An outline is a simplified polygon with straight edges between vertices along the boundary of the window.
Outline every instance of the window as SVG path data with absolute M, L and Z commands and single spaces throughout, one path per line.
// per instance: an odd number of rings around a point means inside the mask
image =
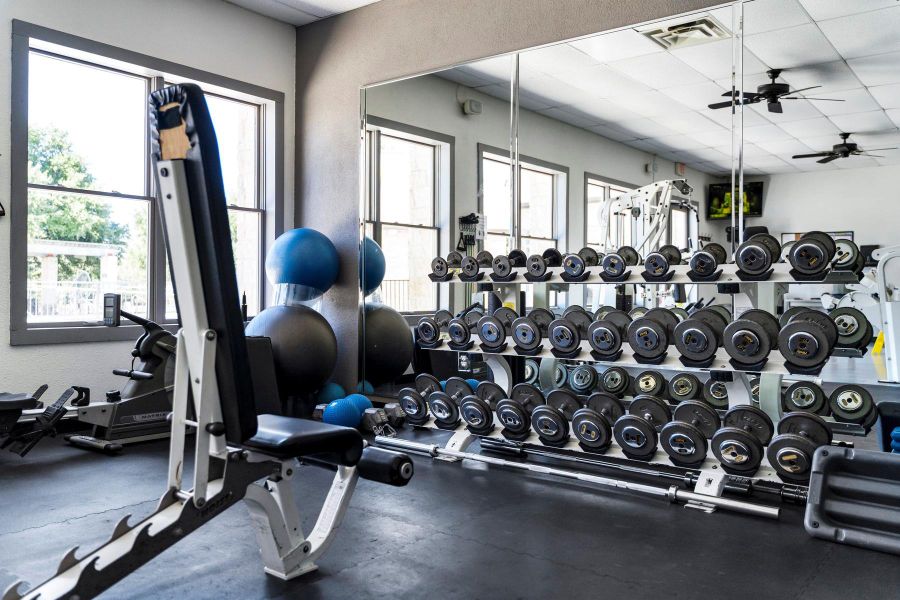
M 402 313 L 433 312 L 438 306 L 438 288 L 426 276 L 430 271 L 430 262 L 439 252 L 440 237 L 439 214 L 443 184 L 449 179 L 448 163 L 451 144 L 438 134 L 421 131 L 392 122 L 391 127 L 370 125 L 367 131 L 367 169 L 369 176 L 366 231 L 381 247 L 385 255 L 386 271 L 380 288 L 372 293 L 380 295 L 381 301 Z M 369 117 L 373 123 L 380 120 Z
M 676 207 L 672 206 L 670 213 L 670 243 L 682 250 L 690 248 L 690 237 L 689 212 L 686 208 Z
M 284 95 L 168 63 L 153 64 L 155 59 L 13 21 L 13 87 L 26 102 L 13 104 L 13 148 L 22 148 L 22 154 L 12 158 L 13 201 L 28 209 L 13 212 L 12 263 L 12 344 L 134 338 L 133 331 L 102 328 L 102 298 L 105 293 L 121 293 L 123 309 L 159 322 L 175 322 L 177 315 L 158 214 L 155 206 L 147 116 L 147 96 L 151 91 L 179 81 L 198 81 L 204 89 L 217 135 L 234 248 L 239 289 L 246 297 L 249 314 L 255 314 L 263 304 L 262 264 L 268 222 L 273 236 L 281 229 L 281 207 L 276 192 L 274 164 L 282 152 L 275 144 L 276 107 Z M 102 108 L 95 93 L 63 93 L 59 90 L 102 90 Z
M 585 237 L 587 245 L 603 252 L 606 240 L 602 239 L 601 224 L 601 210 L 606 200 L 613 200 L 631 191 L 627 188 L 609 183 L 590 175 L 585 176 L 585 200 L 586 204 L 585 217 Z M 632 236 L 631 217 L 628 211 L 610 214 L 608 235 L 615 246 L 632 245 Z

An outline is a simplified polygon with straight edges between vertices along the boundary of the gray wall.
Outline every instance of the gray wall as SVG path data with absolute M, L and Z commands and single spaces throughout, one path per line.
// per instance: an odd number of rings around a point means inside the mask
M 297 29 L 296 208 L 296 225 L 316 228 L 332 238 L 343 259 L 339 283 L 324 297 L 323 311 L 335 329 L 341 349 L 335 379 L 346 386 L 356 381 L 358 314 L 358 274 L 360 116 L 359 90 L 362 86 L 447 67 L 455 64 L 723 4 L 714 0 L 386 0 Z

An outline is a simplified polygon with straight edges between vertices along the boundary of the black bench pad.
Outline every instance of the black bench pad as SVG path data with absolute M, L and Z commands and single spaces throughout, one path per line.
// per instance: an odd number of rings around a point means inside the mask
M 0 393 L 0 410 L 24 410 L 36 408 L 38 406 L 38 402 L 32 395 L 24 393 L 15 394 L 11 393 Z
M 243 444 L 249 448 L 279 458 L 293 458 L 308 457 L 346 466 L 354 466 L 360 461 L 363 449 L 363 438 L 357 430 L 310 420 L 269 414 L 258 415 L 257 433 Z

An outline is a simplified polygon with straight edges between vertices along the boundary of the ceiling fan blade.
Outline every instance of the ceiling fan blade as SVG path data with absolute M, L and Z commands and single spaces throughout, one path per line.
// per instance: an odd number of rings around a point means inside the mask
M 840 158 L 840 155 L 834 154 L 827 156 L 827 157 L 817 161 L 815 162 L 822 164 L 828 163 L 837 159 Z
M 799 97 L 790 99 L 802 99 L 814 101 L 833 101 L 842 102 L 846 100 L 842 99 L 830 99 L 826 98 L 806 97 Z
M 897 147 L 893 147 L 889 148 L 885 147 L 887 148 L 878 148 L 866 149 L 862 151 L 865 152 L 878 151 L 891 150 L 895 150 L 899 149 Z
M 733 102 L 731 101 L 725 101 L 727 102 L 722 102 L 710 104 L 708 106 L 709 109 L 718 109 L 732 106 Z
M 726 92 L 721 95 L 724 97 L 728 97 L 733 95 L 737 96 L 738 94 L 736 90 L 732 93 L 733 92 Z M 756 93 L 754 92 L 749 92 L 745 91 L 741 93 L 745 97 L 751 97 L 756 95 Z
M 774 102 L 768 102 L 768 111 L 772 113 L 783 113 L 783 108 L 779 101 Z
M 796 155 L 792 156 L 793 159 L 812 158 L 816 158 L 828 156 L 832 156 L 833 153 L 829 151 L 813 153 L 808 154 L 804 154 Z
M 817 85 L 815 86 L 811 86 L 804 88 L 803 88 L 796 90 L 788 90 L 790 91 L 784 93 L 783 95 L 791 95 L 799 93 L 805 91 L 822 87 L 821 85 Z
M 880 155 L 871 154 L 866 152 L 860 152 L 855 155 L 862 156 L 878 158 L 885 158 L 884 156 Z

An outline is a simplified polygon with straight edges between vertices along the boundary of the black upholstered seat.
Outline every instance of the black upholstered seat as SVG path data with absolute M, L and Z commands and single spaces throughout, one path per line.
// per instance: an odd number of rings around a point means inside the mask
M 0 410 L 24 410 L 36 408 L 38 406 L 38 402 L 34 397 L 29 394 L 21 393 L 17 394 L 7 393 L 0 393 Z
M 243 444 L 247 447 L 277 458 L 291 458 L 306 457 L 315 458 L 326 462 L 348 466 L 355 466 L 362 456 L 363 442 L 361 434 L 355 429 L 327 424 L 321 422 L 269 414 L 259 415 L 256 434 Z

